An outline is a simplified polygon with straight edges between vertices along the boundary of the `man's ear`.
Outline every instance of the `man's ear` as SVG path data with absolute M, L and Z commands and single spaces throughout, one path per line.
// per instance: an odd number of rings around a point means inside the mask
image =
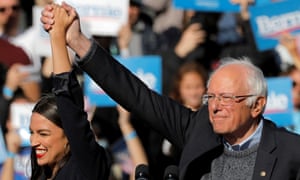
M 263 113 L 266 103 L 266 97 L 259 96 L 256 100 L 254 104 L 252 105 L 251 110 L 251 114 L 253 118 L 255 118 L 259 116 Z

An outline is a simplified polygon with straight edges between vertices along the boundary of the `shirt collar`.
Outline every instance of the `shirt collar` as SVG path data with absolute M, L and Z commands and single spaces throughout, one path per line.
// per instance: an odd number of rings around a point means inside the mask
M 260 142 L 260 140 L 262 133 L 263 124 L 263 120 L 260 120 L 259 124 L 255 131 L 254 131 L 252 135 L 251 135 L 246 139 L 240 143 L 239 144 L 231 145 L 223 138 L 223 143 L 227 149 L 231 150 L 232 151 L 241 151 L 249 148 L 252 147 Z

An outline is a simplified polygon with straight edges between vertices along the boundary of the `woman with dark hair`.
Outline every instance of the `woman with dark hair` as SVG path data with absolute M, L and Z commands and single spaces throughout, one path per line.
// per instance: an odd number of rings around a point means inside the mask
M 38 180 L 54 179 L 59 180 L 103 180 L 108 179 L 110 170 L 110 161 L 107 154 L 104 149 L 96 142 L 94 133 L 92 131 L 84 108 L 84 104 L 82 90 L 71 67 L 66 47 L 66 41 L 63 33 L 66 29 L 65 21 L 72 21 L 76 14 L 66 16 L 66 11 L 62 8 L 55 6 L 55 17 L 56 23 L 49 32 L 51 44 L 53 61 L 53 89 L 54 95 L 43 96 L 38 102 L 33 109 L 30 125 L 32 153 L 31 157 L 32 173 L 31 180 Z M 67 19 L 62 17 L 69 17 Z
M 62 123 L 58 113 L 55 96 L 51 94 L 49 94 L 42 97 L 35 106 L 32 112 L 33 112 L 31 120 L 31 129 L 35 129 L 35 127 L 40 126 L 41 122 L 44 126 L 48 126 L 43 129 L 39 129 L 38 135 L 31 135 L 31 143 L 32 147 L 31 158 L 32 176 L 31 179 L 38 179 L 44 173 L 46 177 L 51 175 L 52 171 L 50 166 L 41 166 L 38 164 L 45 164 L 42 157 L 47 153 L 55 152 L 52 153 L 55 157 L 46 158 L 49 163 L 54 159 L 58 165 L 57 168 L 61 168 L 69 159 L 71 155 L 71 152 L 69 147 L 68 140 L 63 131 Z M 45 145 L 44 151 L 41 147 L 37 148 L 42 143 L 51 145 L 50 147 Z M 42 137 L 49 137 L 52 133 L 56 137 L 42 139 Z M 38 138 L 32 136 L 41 136 L 38 141 L 34 139 Z M 34 132 L 31 133 L 34 134 Z

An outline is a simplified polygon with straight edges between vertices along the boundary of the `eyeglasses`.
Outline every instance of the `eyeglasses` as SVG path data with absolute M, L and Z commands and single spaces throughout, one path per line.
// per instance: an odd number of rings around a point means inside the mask
M 20 8 L 20 6 L 18 5 L 14 5 L 10 7 L 0 7 L 0 13 L 4 13 L 8 11 L 10 9 L 15 12 L 16 10 L 17 12 Z
M 227 106 L 231 105 L 235 102 L 238 102 L 242 100 L 242 98 L 246 99 L 246 98 L 254 96 L 257 96 L 253 94 L 245 95 L 238 95 L 238 96 L 228 93 L 224 93 L 219 95 L 211 94 L 205 94 L 203 95 L 202 100 L 203 104 L 209 104 L 213 102 L 213 101 L 217 99 L 220 103 L 222 105 Z

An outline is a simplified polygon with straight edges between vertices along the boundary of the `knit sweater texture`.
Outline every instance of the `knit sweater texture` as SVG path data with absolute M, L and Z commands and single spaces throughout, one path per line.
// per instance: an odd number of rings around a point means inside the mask
M 251 180 L 253 174 L 255 163 L 258 147 L 258 143 L 257 145 L 242 151 L 232 151 L 225 148 L 223 154 L 212 162 L 212 165 L 211 172 L 202 176 L 201 180 Z

